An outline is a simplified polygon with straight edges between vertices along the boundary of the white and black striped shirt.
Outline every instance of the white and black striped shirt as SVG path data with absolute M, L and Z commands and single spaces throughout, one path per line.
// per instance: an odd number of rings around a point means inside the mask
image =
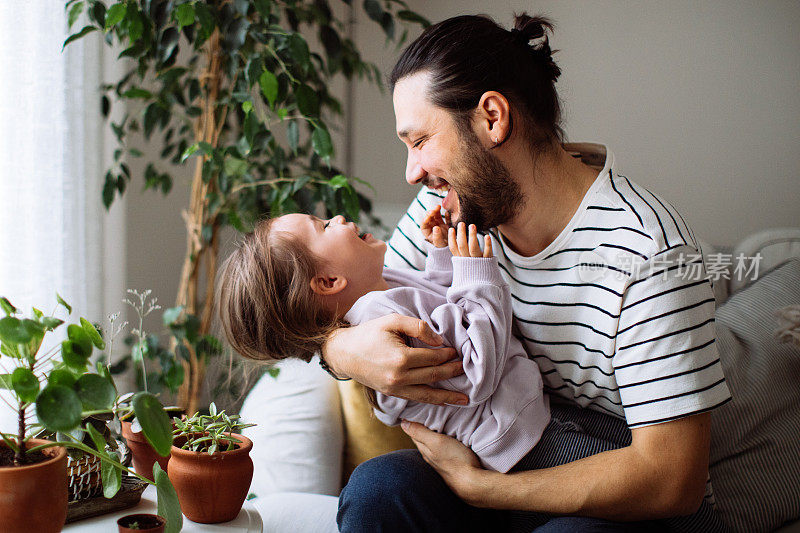
M 631 428 L 659 423 L 716 408 L 730 399 L 715 344 L 714 299 L 695 236 L 677 211 L 661 198 L 613 171 L 614 157 L 608 150 L 605 165 L 567 226 L 547 248 L 530 258 L 514 253 L 496 229 L 490 231 L 501 270 L 512 291 L 516 332 L 531 358 L 539 364 L 548 394 L 624 418 Z M 427 210 L 441 202 L 442 196 L 423 188 L 402 218 L 388 244 L 386 267 L 424 269 L 425 250 L 419 224 Z

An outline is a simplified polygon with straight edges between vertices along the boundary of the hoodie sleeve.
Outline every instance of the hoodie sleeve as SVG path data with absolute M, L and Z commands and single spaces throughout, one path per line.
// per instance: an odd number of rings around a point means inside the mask
M 443 287 L 450 287 L 452 283 L 453 275 L 452 253 L 448 247 L 438 248 L 426 241 L 426 249 L 428 254 L 426 260 L 424 276 L 427 279 Z
M 473 258 L 453 257 L 453 285 L 447 290 L 447 302 L 434 310 L 432 317 L 443 329 L 450 328 L 450 337 L 454 339 L 454 345 L 461 355 L 464 372 L 459 389 L 470 397 L 470 405 L 482 403 L 492 395 L 498 386 L 503 370 L 510 354 L 512 316 L 510 289 L 502 278 L 496 258 Z M 466 391 L 463 387 L 463 377 L 469 382 Z M 448 380 L 455 384 L 459 377 Z

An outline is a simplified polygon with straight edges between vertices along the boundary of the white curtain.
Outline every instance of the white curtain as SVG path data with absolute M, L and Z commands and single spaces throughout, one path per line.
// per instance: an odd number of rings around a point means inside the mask
M 124 269 L 122 219 L 123 208 L 121 201 L 110 214 L 106 213 L 101 200 L 102 177 L 113 149 L 100 114 L 100 87 L 103 77 L 103 46 L 98 32 L 71 44 L 62 53 L 62 45 L 68 34 L 63 1 L 41 0 L 21 2 L 2 0 L 0 4 L 0 296 L 5 296 L 27 314 L 33 305 L 48 314 L 54 310 L 56 291 L 73 306 L 73 320 L 81 316 L 104 325 L 106 313 L 118 310 Z M 0 428 L 8 429 L 5 404 L 0 403 Z

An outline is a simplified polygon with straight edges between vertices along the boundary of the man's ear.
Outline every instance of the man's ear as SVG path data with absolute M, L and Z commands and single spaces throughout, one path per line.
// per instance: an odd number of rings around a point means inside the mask
M 339 293 L 344 290 L 348 283 L 347 279 L 342 276 L 318 275 L 311 279 L 310 285 L 313 292 L 321 296 L 331 296 Z
M 508 100 L 500 93 L 496 91 L 487 91 L 482 96 L 476 109 L 477 129 L 477 135 L 487 146 L 492 147 L 503 143 L 511 133 L 511 110 Z

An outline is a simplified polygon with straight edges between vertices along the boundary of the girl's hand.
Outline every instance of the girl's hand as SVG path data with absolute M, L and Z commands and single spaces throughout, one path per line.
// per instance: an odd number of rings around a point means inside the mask
M 421 232 L 426 240 L 438 248 L 442 248 L 448 245 L 446 237 L 447 231 L 447 226 L 441 215 L 441 206 L 436 206 L 428 212 L 420 226 Z
M 459 222 L 457 231 L 455 228 L 449 228 L 448 237 L 449 247 L 453 256 L 460 257 L 489 258 L 493 256 L 491 238 L 488 234 L 484 236 L 484 249 L 482 252 L 478 242 L 476 225 L 472 224 L 469 227 L 469 233 L 467 236 L 466 226 L 463 222 Z

